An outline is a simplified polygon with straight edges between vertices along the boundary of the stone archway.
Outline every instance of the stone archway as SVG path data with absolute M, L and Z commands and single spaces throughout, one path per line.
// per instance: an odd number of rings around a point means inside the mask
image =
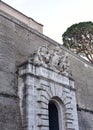
M 74 82 L 72 78 L 70 77 L 69 76 L 67 72 L 66 73 L 67 68 L 66 68 L 62 70 L 62 67 L 67 67 L 67 59 L 65 55 L 63 54 L 61 58 L 65 59 L 65 61 L 60 61 L 61 65 L 61 72 L 60 69 L 59 62 L 60 58 L 58 57 L 60 57 L 59 53 L 56 53 L 56 56 L 51 55 L 47 48 L 44 49 L 40 48 L 38 52 L 34 56 L 36 56 L 32 58 L 22 66 L 20 66 L 19 71 L 19 77 L 20 75 L 19 82 L 19 89 L 20 107 L 23 125 L 24 130 L 49 130 L 49 112 L 48 107 L 50 102 L 55 103 L 51 105 L 54 106 L 58 119 L 56 117 L 56 121 L 59 122 L 59 126 L 57 122 L 58 129 L 56 130 L 70 130 L 68 129 L 78 130 L 78 121 L 76 104 L 76 100 L 75 93 L 76 91 L 74 87 Z M 57 61 L 54 59 L 57 58 L 58 62 L 58 64 L 54 64 L 56 63 L 54 62 L 52 64 L 49 59 L 52 59 L 52 61 Z M 53 51 L 53 53 L 54 55 L 56 50 L 57 52 L 59 51 L 58 49 Z M 41 51 L 44 51 L 43 55 L 42 55 Z M 45 55 L 45 49 L 47 53 Z M 20 80 L 21 77 L 24 80 Z M 45 61 L 43 60 L 46 59 Z M 51 68 L 50 66 L 51 64 Z M 59 72 L 60 70 L 60 74 Z
M 54 127 L 54 128 L 54 130 L 65 130 L 66 126 L 65 125 L 65 106 L 63 102 L 58 96 L 55 96 L 51 98 L 48 105 L 49 115 L 49 130 L 52 130 L 53 128 L 51 128 Z M 53 123 L 55 124 L 52 124 L 52 127 L 51 127 L 51 123 Z M 53 122 L 50 121 L 53 119 Z M 49 108 L 50 106 L 50 110 Z

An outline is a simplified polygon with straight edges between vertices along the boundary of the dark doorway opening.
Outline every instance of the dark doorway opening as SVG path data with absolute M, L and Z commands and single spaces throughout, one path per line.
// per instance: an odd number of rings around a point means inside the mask
M 58 110 L 56 106 L 53 102 L 50 102 L 48 107 L 49 111 L 49 130 L 59 130 L 59 126 L 58 115 Z

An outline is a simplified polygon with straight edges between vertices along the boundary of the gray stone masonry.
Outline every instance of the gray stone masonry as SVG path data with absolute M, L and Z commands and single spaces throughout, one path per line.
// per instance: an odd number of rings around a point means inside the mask
M 24 62 L 33 51 L 37 50 L 38 47 L 45 44 L 50 44 L 51 48 L 54 48 L 58 43 L 52 40 L 44 35 L 39 33 L 33 29 L 30 28 L 24 24 L 13 17 L 10 16 L 1 11 L 0 12 L 0 96 L 1 105 L 0 109 L 2 116 L 0 116 L 0 122 L 2 130 L 8 130 L 7 124 L 9 126 L 10 126 L 9 130 L 13 130 L 14 129 L 12 125 L 14 122 L 14 128 L 16 125 L 15 129 L 20 130 L 19 125 L 15 122 L 19 122 L 17 121 L 20 120 L 20 113 L 14 110 L 13 106 L 14 105 L 17 110 L 19 107 L 17 98 L 12 98 L 17 96 L 17 78 L 18 76 L 16 72 L 17 71 L 17 67 L 19 64 Z M 75 81 L 76 94 L 77 98 L 77 103 L 79 107 L 80 108 L 84 110 L 78 112 L 82 113 L 80 114 L 79 115 L 79 120 L 83 119 L 83 123 L 88 123 L 90 129 L 88 130 L 93 130 L 93 124 L 88 121 L 92 122 L 93 112 L 93 66 L 91 65 L 81 58 L 80 58 L 69 51 L 63 48 L 67 53 L 68 51 L 70 66 L 71 71 L 72 69 L 72 75 Z M 10 100 L 14 100 L 12 107 L 11 105 L 11 111 L 10 109 L 10 105 L 6 103 L 6 102 L 10 102 Z M 13 112 L 11 117 L 10 115 L 9 120 L 7 118 L 2 118 L 9 114 L 9 113 Z M 85 130 L 85 125 L 79 124 L 80 128 L 83 128 L 80 130 Z M 5 102 L 5 104 L 6 105 L 3 105 L 3 98 Z M 12 117 L 12 116 L 15 115 L 14 121 Z M 7 94 L 10 96 L 8 99 Z M 7 111 L 5 108 L 7 105 Z M 86 116 L 84 116 L 83 118 L 84 112 Z M 5 122 L 5 120 L 8 120 L 8 122 Z M 85 118 L 88 117 L 90 118 Z

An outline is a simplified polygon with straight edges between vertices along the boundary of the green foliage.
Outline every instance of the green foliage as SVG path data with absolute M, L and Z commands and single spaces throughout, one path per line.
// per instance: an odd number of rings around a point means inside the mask
M 87 22 L 81 22 L 77 24 L 74 24 L 67 29 L 62 36 L 63 41 L 63 45 L 69 49 L 76 53 L 84 56 L 85 55 L 88 59 L 89 61 L 93 62 L 93 57 L 92 59 L 93 51 L 93 22 L 89 21 Z

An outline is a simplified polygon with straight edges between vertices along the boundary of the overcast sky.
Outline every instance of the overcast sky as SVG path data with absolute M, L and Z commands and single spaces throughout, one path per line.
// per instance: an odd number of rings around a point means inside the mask
M 26 15 L 32 18 L 38 22 L 44 25 L 44 31 L 43 33 L 47 36 L 51 38 L 60 43 L 62 43 L 62 35 L 66 30 L 66 29 L 72 25 L 72 24 L 81 22 L 86 21 L 93 21 L 93 0 L 1 0 L 15 8 Z

